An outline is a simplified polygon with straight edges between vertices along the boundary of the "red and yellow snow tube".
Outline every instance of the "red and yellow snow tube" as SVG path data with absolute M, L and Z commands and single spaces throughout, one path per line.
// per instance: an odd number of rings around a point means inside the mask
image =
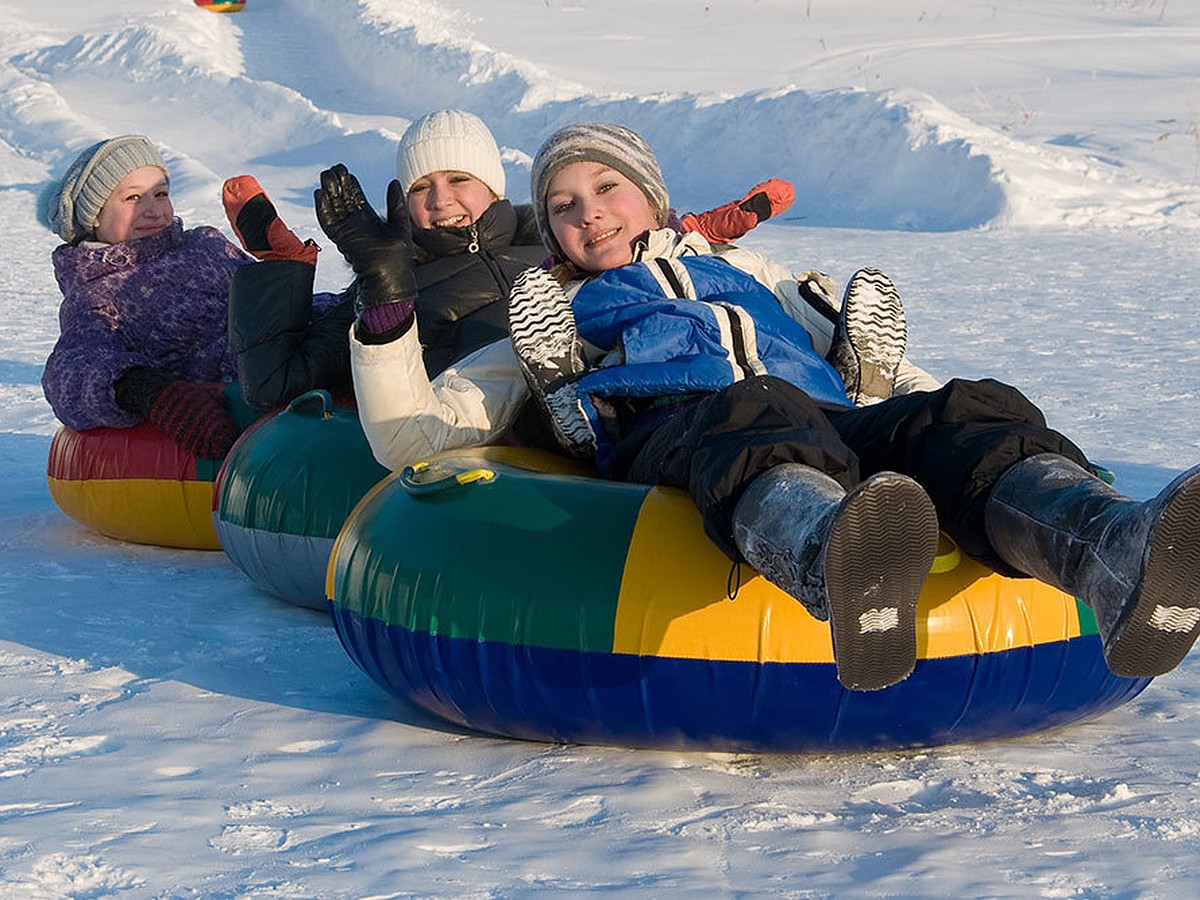
M 221 13 L 228 13 L 239 12 L 245 7 L 246 3 L 242 0 L 194 0 L 195 5 L 212 12 Z
M 53 500 L 66 515 L 101 534 L 123 541 L 181 548 L 211 550 L 221 549 L 212 522 L 213 483 L 221 462 L 191 456 L 153 425 L 144 424 L 128 428 L 97 428 L 79 432 L 62 426 L 51 441 L 46 476 Z
M 695 505 L 679 490 L 595 479 L 556 457 L 514 447 L 444 454 L 377 485 L 351 514 L 333 549 L 326 587 L 338 636 L 355 662 L 387 691 L 452 722 L 482 731 L 534 740 L 684 749 L 799 752 L 923 746 L 1017 735 L 1078 721 L 1127 702 L 1149 681 L 1119 678 L 1107 670 L 1091 612 L 1071 597 L 1034 580 L 1005 578 L 969 560 L 946 541 L 921 594 L 918 617 L 918 664 L 910 678 L 881 692 L 848 692 L 837 682 L 829 627 L 746 566 L 733 586 L 731 564 L 706 537 Z

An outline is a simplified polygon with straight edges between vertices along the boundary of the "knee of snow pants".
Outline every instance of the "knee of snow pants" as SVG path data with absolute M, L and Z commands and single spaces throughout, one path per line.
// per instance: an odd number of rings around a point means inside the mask
M 663 424 L 644 441 L 625 470 L 613 473 L 624 480 L 680 487 L 688 491 L 701 512 L 707 534 L 733 561 L 741 558 L 732 538 L 732 511 L 745 488 L 759 474 L 782 463 L 802 463 L 824 472 L 848 489 L 859 482 L 859 465 L 854 453 L 842 442 L 826 415 L 803 390 L 772 376 L 759 376 L 740 381 L 697 402 Z
M 941 529 L 951 536 L 965 553 L 1004 574 L 1016 574 L 994 552 L 984 530 L 984 509 L 994 483 L 1010 466 L 1025 458 L 1047 452 L 1061 455 L 1084 467 L 1088 464 L 1083 452 L 1064 435 L 1047 427 L 1043 413 L 1016 388 L 991 379 L 976 381 L 954 379 L 936 391 L 903 395 L 874 406 L 831 414 L 831 421 L 847 445 L 858 455 L 864 477 L 881 470 L 898 471 L 916 479 L 933 499 Z

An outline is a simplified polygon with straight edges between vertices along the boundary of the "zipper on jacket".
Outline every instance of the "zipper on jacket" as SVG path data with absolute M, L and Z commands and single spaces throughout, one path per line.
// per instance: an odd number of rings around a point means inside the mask
M 497 285 L 501 290 L 503 297 L 506 297 L 512 286 L 511 282 L 493 255 L 489 250 L 482 248 L 479 239 L 479 232 L 477 224 L 473 223 L 469 226 L 470 241 L 467 248 L 468 253 L 476 254 L 488 269 Z

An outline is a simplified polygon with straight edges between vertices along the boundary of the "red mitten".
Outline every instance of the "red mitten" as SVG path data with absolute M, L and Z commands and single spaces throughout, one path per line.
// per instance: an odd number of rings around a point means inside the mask
M 771 179 L 753 187 L 740 199 L 702 213 L 685 215 L 681 221 L 683 232 L 697 232 L 712 243 L 727 243 L 739 238 L 762 222 L 786 210 L 794 201 L 794 188 L 789 182 L 778 179 Z
M 223 458 L 238 437 L 239 427 L 228 411 L 222 389 L 217 385 L 171 380 L 159 393 L 149 407 L 147 418 L 188 452 L 202 458 L 213 459 Z
M 241 175 L 227 180 L 223 186 L 222 199 L 229 222 L 244 248 L 260 260 L 293 260 L 315 265 L 319 248 L 314 242 L 300 240 L 280 219 L 274 206 L 253 176 Z

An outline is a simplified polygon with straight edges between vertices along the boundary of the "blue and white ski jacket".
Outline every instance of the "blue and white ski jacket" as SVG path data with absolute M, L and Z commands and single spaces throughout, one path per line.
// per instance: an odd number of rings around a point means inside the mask
M 796 385 L 823 407 L 851 407 L 839 375 L 813 348 L 809 334 L 783 310 L 773 293 L 750 275 L 713 255 L 657 255 L 605 272 L 578 285 L 572 294 L 559 288 L 549 274 L 524 273 L 510 300 L 510 321 L 514 344 L 532 390 L 544 401 L 561 444 L 575 455 L 593 456 L 605 472 L 612 444 L 622 436 L 612 426 L 609 400 L 620 398 L 669 398 L 714 393 L 744 378 L 770 374 Z M 569 353 L 570 345 L 582 342 L 580 352 Z M 555 346 L 569 350 L 546 353 Z
M 581 392 L 602 397 L 714 392 L 750 376 L 770 374 L 791 382 L 824 406 L 850 407 L 842 382 L 834 368 L 814 351 L 809 335 L 782 308 L 772 293 L 749 275 L 714 256 L 693 256 L 669 259 L 660 257 L 605 272 L 581 286 L 571 302 L 580 337 L 590 345 L 610 351 L 603 364 L 580 379 Z

